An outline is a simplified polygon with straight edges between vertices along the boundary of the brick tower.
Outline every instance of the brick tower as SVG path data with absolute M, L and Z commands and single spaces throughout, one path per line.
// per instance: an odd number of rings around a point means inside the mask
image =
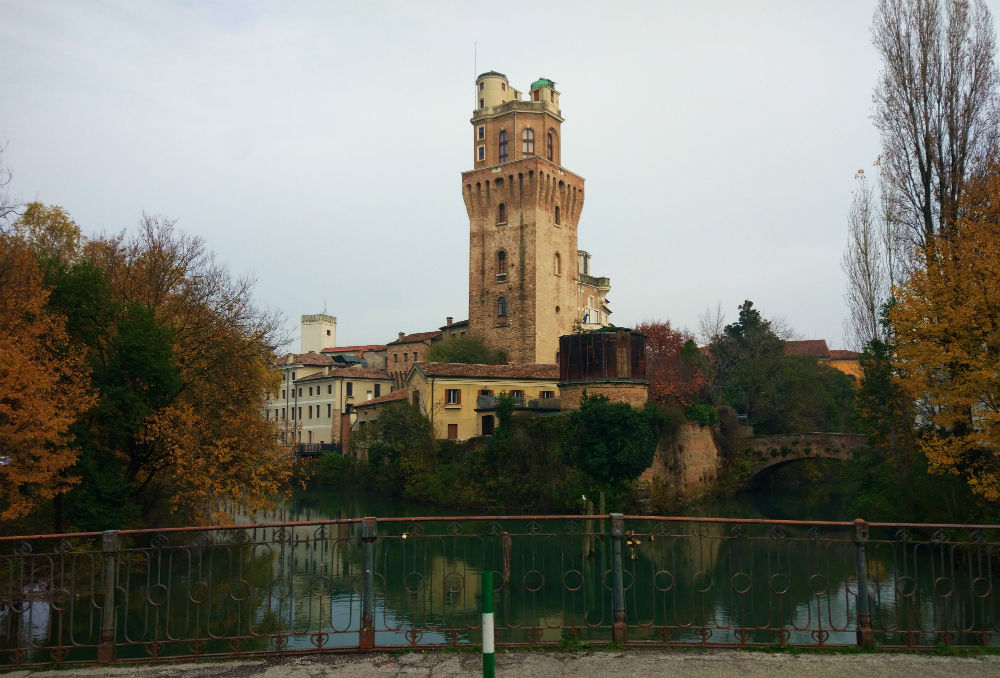
M 551 79 L 541 78 L 532 83 L 527 99 L 510 86 L 505 75 L 490 70 L 476 79 L 476 107 L 472 116 L 474 169 L 462 173 L 463 195 L 470 223 L 469 300 L 469 333 L 483 338 L 489 346 L 507 350 L 513 363 L 556 363 L 560 336 L 571 333 L 578 324 L 577 226 L 584 200 L 584 179 L 560 166 L 562 119 L 558 94 Z

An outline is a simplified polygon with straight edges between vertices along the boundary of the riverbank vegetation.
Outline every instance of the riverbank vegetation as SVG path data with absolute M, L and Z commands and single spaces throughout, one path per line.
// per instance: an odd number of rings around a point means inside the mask
M 654 405 L 641 410 L 600 397 L 583 397 L 580 410 L 543 417 L 523 417 L 514 412 L 514 399 L 499 395 L 497 409 L 498 425 L 491 437 L 459 442 L 433 439 L 429 421 L 412 405 L 400 402 L 387 407 L 376 422 L 351 441 L 354 454 L 344 457 L 332 452 L 322 458 L 317 467 L 317 477 L 323 483 L 348 487 L 360 483 L 372 488 L 414 500 L 461 507 L 523 511 L 580 511 L 584 496 L 596 497 L 604 491 L 609 506 L 622 510 L 631 506 L 634 480 L 651 464 L 658 439 L 676 428 L 680 421 Z

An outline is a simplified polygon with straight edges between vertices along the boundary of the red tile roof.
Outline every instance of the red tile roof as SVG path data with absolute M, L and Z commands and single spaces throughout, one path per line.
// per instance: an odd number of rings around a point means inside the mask
M 442 331 L 447 331 L 452 328 L 468 327 L 469 322 L 468 318 L 467 320 L 454 321 L 449 325 L 445 325 L 438 328 Z
M 333 347 L 322 349 L 322 353 L 346 353 L 350 352 L 361 353 L 367 351 L 374 351 L 383 350 L 387 347 L 384 345 L 357 345 L 359 346 Z
M 408 343 L 426 342 L 441 337 L 441 330 L 424 332 L 409 334 L 387 343 L 387 345 L 394 345 Z
M 860 357 L 860 353 L 848 350 L 829 350 L 829 358 L 832 360 L 858 360 Z
M 495 365 L 453 363 L 418 362 L 413 366 L 428 376 L 436 376 L 467 377 L 485 379 L 520 379 L 559 380 L 559 369 L 557 365 L 547 364 Z
M 346 367 L 333 370 L 328 374 L 318 373 L 297 379 L 295 383 L 306 381 L 311 381 L 327 379 L 358 379 L 391 380 L 388 374 L 385 370 L 374 368 L 352 367 Z
M 354 409 L 359 409 L 397 401 L 405 401 L 408 397 L 408 391 L 405 389 L 399 389 L 393 391 L 386 395 L 354 405 Z
M 785 355 L 796 355 L 807 356 L 817 358 L 828 358 L 830 354 L 829 349 L 825 340 L 820 339 L 816 340 L 785 341 L 785 348 Z
M 335 364 L 331 357 L 312 352 L 303 354 L 292 354 L 281 356 L 276 356 L 275 360 L 273 364 L 277 366 L 292 364 L 300 364 L 312 366 L 322 366 Z

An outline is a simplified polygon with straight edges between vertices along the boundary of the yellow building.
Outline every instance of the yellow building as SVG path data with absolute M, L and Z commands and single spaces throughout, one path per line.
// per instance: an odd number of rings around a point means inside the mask
M 514 396 L 517 409 L 542 413 L 559 411 L 558 387 L 559 375 L 558 366 L 542 364 L 502 365 L 419 362 L 407 374 L 406 387 L 410 399 L 431 421 L 435 438 L 464 439 L 482 435 L 491 435 L 496 424 L 495 410 L 496 406 L 495 397 L 502 393 Z
M 862 373 L 859 360 L 860 356 L 858 352 L 846 350 L 830 350 L 828 362 L 830 366 L 843 372 L 857 381 L 861 381 Z
M 825 364 L 846 374 L 856 381 L 861 379 L 862 374 L 859 361 L 860 354 L 854 351 L 842 350 L 830 350 L 825 340 L 818 339 L 814 340 L 791 340 L 784 343 L 785 355 L 801 355 L 815 358 L 818 362 Z

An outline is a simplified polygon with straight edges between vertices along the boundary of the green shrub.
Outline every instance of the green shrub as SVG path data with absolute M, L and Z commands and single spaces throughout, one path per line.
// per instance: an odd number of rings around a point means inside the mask
M 704 425 L 713 426 L 719 423 L 719 416 L 715 409 L 712 405 L 701 403 L 689 406 L 685 412 L 686 418 L 690 421 Z

